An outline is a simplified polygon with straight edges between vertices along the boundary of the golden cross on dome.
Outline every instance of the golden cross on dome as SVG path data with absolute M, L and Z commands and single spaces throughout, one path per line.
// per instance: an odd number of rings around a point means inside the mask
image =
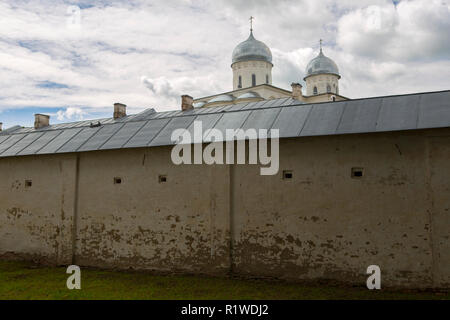
M 252 25 L 253 27 L 253 20 L 255 19 L 252 15 L 249 20 L 250 20 L 250 29 L 251 33 L 253 30 Z

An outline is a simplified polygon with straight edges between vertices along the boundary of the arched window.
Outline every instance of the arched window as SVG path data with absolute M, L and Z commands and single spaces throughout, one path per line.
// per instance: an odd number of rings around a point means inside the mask
M 256 86 L 256 78 L 255 74 L 252 74 L 252 86 Z
M 313 94 L 316 95 L 317 95 L 318 91 L 316 86 L 314 86 L 313 90 Z
M 331 88 L 330 84 L 327 84 L 327 93 L 331 93 Z
M 266 73 L 266 84 L 269 84 L 269 77 Z
M 242 78 L 239 74 L 238 81 L 238 88 L 242 88 Z

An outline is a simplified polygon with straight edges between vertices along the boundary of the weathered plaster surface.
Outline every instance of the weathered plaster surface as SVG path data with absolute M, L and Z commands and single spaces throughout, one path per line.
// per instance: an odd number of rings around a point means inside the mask
M 411 287 L 450 287 L 450 167 L 450 131 L 437 130 L 285 139 L 280 141 L 280 172 L 273 176 L 259 176 L 259 165 L 173 165 L 170 160 L 171 147 L 163 147 L 7 158 L 0 158 L 0 257 L 34 259 L 43 263 L 122 268 L 128 268 L 215 274 L 235 274 L 293 279 L 334 279 L 352 283 L 365 283 L 367 265 L 376 264 L 381 266 L 383 285 Z M 364 167 L 364 176 L 360 179 L 350 178 L 351 167 Z M 282 179 L 282 170 L 293 170 L 292 180 Z M 166 175 L 167 181 L 160 184 L 158 175 Z M 121 177 L 122 184 L 114 184 L 114 177 Z M 25 180 L 32 180 L 32 187 L 24 187 Z

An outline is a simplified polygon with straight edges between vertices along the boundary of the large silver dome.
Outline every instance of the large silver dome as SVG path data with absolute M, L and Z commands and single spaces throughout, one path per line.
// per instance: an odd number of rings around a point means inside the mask
M 311 60 L 308 64 L 306 68 L 306 74 L 305 78 L 312 75 L 321 74 L 334 74 L 340 77 L 338 68 L 335 62 L 331 59 L 327 57 L 323 54 L 322 50 L 321 48 L 319 55 L 315 58 Z
M 255 39 L 252 32 L 251 33 L 247 40 L 243 41 L 238 45 L 236 47 L 233 51 L 232 58 L 232 64 L 236 62 L 254 60 L 259 60 L 268 62 L 272 64 L 272 55 L 270 50 L 268 46 L 262 42 Z

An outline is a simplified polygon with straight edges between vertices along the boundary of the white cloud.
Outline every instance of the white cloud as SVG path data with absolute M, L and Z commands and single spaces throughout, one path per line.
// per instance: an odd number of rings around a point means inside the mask
M 64 110 L 60 110 L 56 112 L 57 119 L 61 121 L 66 120 L 83 120 L 85 115 L 88 113 L 84 111 L 80 108 L 76 107 L 69 107 Z
M 338 24 L 337 42 L 344 50 L 359 56 L 368 57 L 381 60 L 392 60 L 396 61 L 450 59 L 450 44 L 448 40 L 450 36 L 450 5 L 445 3 L 441 0 L 414 0 L 414 1 L 401 1 L 396 8 L 388 3 L 378 6 L 372 6 L 352 11 L 340 18 Z
M 173 90 L 172 86 L 168 80 L 164 77 L 160 77 L 156 79 L 151 79 L 145 76 L 142 76 L 141 79 L 142 83 L 156 96 L 171 97 L 175 95 L 175 93 Z

